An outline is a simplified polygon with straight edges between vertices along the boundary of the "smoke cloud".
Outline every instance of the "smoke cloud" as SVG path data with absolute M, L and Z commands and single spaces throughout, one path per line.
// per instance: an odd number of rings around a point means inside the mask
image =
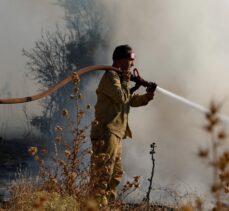
M 0 24 L 1 26 L 0 31 L 1 35 L 0 44 L 0 71 L 1 75 L 0 80 L 0 98 L 19 97 L 29 96 L 37 93 L 38 87 L 31 78 L 26 77 L 27 70 L 26 67 L 26 57 L 22 56 L 22 49 L 31 49 L 39 38 L 40 39 L 42 30 L 49 30 L 50 31 L 54 30 L 57 22 L 61 29 L 64 25 L 63 16 L 64 18 L 64 12 L 63 8 L 54 5 L 58 0 L 41 0 L 37 1 L 25 0 L 14 1 L 2 0 L 0 3 Z M 23 111 L 23 105 L 1 105 L 0 112 L 1 118 L 0 122 L 1 130 L 1 136 L 10 136 L 13 131 L 20 134 L 26 124 Z M 27 111 L 29 115 L 36 115 L 40 113 L 41 109 L 38 102 L 32 102 L 26 105 Z
M 110 16 L 112 23 L 112 38 L 110 42 L 109 59 L 115 46 L 122 44 L 130 44 L 136 52 L 137 59 L 136 64 L 143 78 L 157 82 L 159 86 L 205 106 L 213 99 L 219 102 L 224 102 L 223 112 L 228 114 L 228 96 L 229 84 L 227 79 L 229 63 L 228 57 L 229 53 L 229 45 L 228 38 L 229 28 L 226 21 L 229 17 L 229 1 L 197 0 L 192 1 L 184 0 L 165 1 L 157 0 L 146 0 L 142 1 L 132 0 L 120 1 L 116 0 L 108 3 L 104 0 L 107 10 L 107 16 Z M 146 180 L 150 175 L 152 165 L 149 153 L 149 147 L 152 142 L 156 142 L 156 164 L 154 185 L 167 187 L 174 186 L 176 191 L 187 192 L 195 192 L 199 194 L 208 194 L 212 171 L 203 164 L 197 157 L 199 147 L 209 146 L 210 138 L 203 130 L 204 118 L 203 114 L 197 112 L 180 103 L 156 93 L 154 100 L 146 107 L 131 109 L 130 122 L 134 136 L 133 140 L 124 141 L 124 161 L 127 178 L 140 174 Z

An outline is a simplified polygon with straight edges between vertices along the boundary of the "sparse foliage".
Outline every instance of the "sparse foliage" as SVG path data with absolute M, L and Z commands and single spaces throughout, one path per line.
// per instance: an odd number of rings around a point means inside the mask
M 70 1 L 66 0 L 62 1 L 60 0 L 60 5 L 66 9 L 66 18 L 68 26 L 65 32 L 57 27 L 55 33 L 47 32 L 42 32 L 41 39 L 35 42 L 35 47 L 30 50 L 23 50 L 23 53 L 28 59 L 27 65 L 30 71 L 30 76 L 35 79 L 36 82 L 41 85 L 42 89 L 47 89 L 66 77 L 75 69 L 95 64 L 95 55 L 98 48 L 105 45 L 104 32 L 101 28 L 107 28 L 98 18 L 102 19 L 97 10 L 98 10 L 97 3 L 93 0 L 81 1 L 83 0 Z M 32 118 L 31 124 L 35 126 L 44 134 L 51 135 L 54 126 L 59 118 L 58 112 L 66 107 L 68 100 L 68 96 L 72 89 L 72 85 L 66 85 L 63 89 L 43 100 L 43 112 L 41 116 L 37 116 Z M 90 73 L 82 78 L 83 82 L 85 77 L 87 78 L 96 73 Z

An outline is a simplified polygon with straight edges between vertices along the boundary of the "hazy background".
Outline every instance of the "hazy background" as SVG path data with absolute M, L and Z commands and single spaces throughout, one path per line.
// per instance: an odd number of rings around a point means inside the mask
M 199 1 L 181 0 L 168 1 L 160 0 L 147 0 L 141 1 L 133 0 L 117 1 L 107 3 L 107 8 L 114 24 L 114 31 L 110 46 L 110 53 L 116 45 L 127 43 L 134 47 L 137 59 L 136 64 L 144 78 L 155 81 L 162 87 L 203 105 L 207 107 L 211 99 L 224 103 L 223 112 L 229 114 L 228 103 L 228 95 L 229 85 L 228 81 L 229 53 L 229 27 L 228 23 L 229 13 L 229 1 L 219 1 L 203 0 Z M 151 159 L 148 153 L 150 143 L 156 142 L 157 146 L 156 153 L 156 169 L 154 182 L 160 186 L 174 188 L 183 192 L 195 192 L 208 195 L 208 189 L 207 185 L 211 180 L 211 171 L 196 157 L 199 147 L 210 145 L 210 138 L 202 129 L 204 122 L 203 115 L 167 97 L 157 94 L 153 102 L 147 107 L 137 109 L 133 108 L 130 115 L 130 122 L 134 135 L 133 141 L 125 142 L 124 158 L 127 176 L 134 175 L 150 176 Z
M 203 105 L 207 106 L 212 98 L 224 103 L 223 112 L 229 115 L 228 102 L 228 95 L 229 85 L 228 81 L 229 53 L 229 2 L 225 0 L 175 0 L 171 1 L 159 0 L 117 0 L 109 1 L 101 0 L 106 8 L 108 18 L 111 22 L 112 36 L 106 58 L 111 58 L 112 52 L 116 45 L 127 43 L 133 47 L 136 53 L 136 65 L 139 69 L 140 73 L 145 79 L 157 82 L 159 86 Z M 202 114 L 172 99 L 156 94 L 154 101 L 146 107 L 132 109 L 130 116 L 130 125 L 133 131 L 133 140 L 124 141 L 124 164 L 127 178 L 137 175 L 143 176 L 144 182 L 150 175 L 152 165 L 149 153 L 149 147 L 152 142 L 156 142 L 156 165 L 154 183 L 155 187 L 161 186 L 175 189 L 180 193 L 189 192 L 208 195 L 208 185 L 211 180 L 211 171 L 198 159 L 197 154 L 199 147 L 209 145 L 210 138 L 202 129 L 204 119 Z M 52 4 L 56 1 L 38 0 L 1 0 L 0 5 L 0 69 L 1 73 L 0 82 L 0 88 L 1 98 L 10 96 L 14 97 L 35 94 L 37 88 L 30 79 L 25 77 L 25 60 L 21 52 L 22 48 L 29 49 L 34 46 L 34 42 L 41 37 L 41 29 L 55 29 L 55 23 L 63 25 L 64 10 Z M 1 118 L 10 125 L 10 129 L 19 127 L 18 120 L 24 121 L 20 113 L 23 107 L 14 105 L 10 106 L 1 105 L 0 112 Z M 30 113 L 39 113 L 39 107 L 37 103 L 30 103 L 26 105 Z M 111 63 L 111 59 L 104 58 L 104 63 Z M 97 84 L 91 84 L 93 92 Z
M 1 98 L 28 96 L 37 93 L 38 86 L 29 78 L 25 76 L 29 72 L 26 68 L 26 57 L 22 55 L 22 50 L 23 48 L 27 50 L 33 48 L 36 40 L 40 39 L 42 31 L 48 30 L 53 31 L 56 29 L 56 22 L 62 29 L 64 25 L 63 16 L 64 18 L 64 10 L 58 6 L 54 5 L 57 1 L 55 0 L 21 0 L 17 1 L 13 0 L 1 0 L 0 3 L 0 94 Z M 22 105 L 1 105 L 0 112 L 0 128 L 1 136 L 5 136 L 9 137 L 11 133 L 16 131 L 20 134 L 24 132 L 23 128 L 26 126 L 26 121 L 22 110 L 26 107 L 26 110 L 29 115 L 40 113 L 39 103 L 35 102 Z

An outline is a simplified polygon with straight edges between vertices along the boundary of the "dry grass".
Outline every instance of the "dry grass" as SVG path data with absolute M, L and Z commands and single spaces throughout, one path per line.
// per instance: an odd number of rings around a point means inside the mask
M 120 199 L 109 204 L 109 206 L 104 206 L 93 199 L 90 198 L 93 188 L 90 184 L 90 169 L 88 161 L 93 152 L 87 145 L 86 137 L 86 133 L 90 126 L 90 125 L 81 128 L 81 122 L 86 112 L 92 108 L 88 104 L 85 109 L 79 109 L 79 101 L 83 98 L 78 88 L 76 87 L 70 97 L 75 102 L 76 112 L 76 118 L 73 122 L 70 118 L 69 110 L 65 109 L 62 111 L 62 115 L 66 122 L 67 128 L 70 132 L 72 137 L 71 142 L 64 137 L 66 132 L 63 126 L 58 125 L 55 127 L 56 135 L 55 141 L 56 155 L 52 159 L 52 168 L 43 160 L 47 154 L 47 150 L 43 148 L 40 149 L 34 146 L 29 148 L 28 152 L 37 162 L 39 166 L 39 173 L 38 180 L 29 180 L 28 178 L 22 177 L 11 185 L 11 199 L 8 203 L 4 205 L 4 210 L 15 211 L 25 211 L 29 210 L 46 211 L 60 211 L 64 210 L 68 211 L 83 210 L 156 210 L 145 203 L 136 205 L 126 204 L 124 201 L 132 192 L 140 187 L 139 178 L 138 176 L 134 177 L 132 181 L 127 181 L 120 193 Z M 92 124 L 96 124 L 94 121 Z
M 68 110 L 64 109 L 61 114 L 65 120 L 72 137 L 71 141 L 65 139 L 64 133 L 67 131 L 60 126 L 56 126 L 56 140 L 55 138 L 56 149 L 60 149 L 52 159 L 53 163 L 52 168 L 45 163 L 44 158 L 48 152 L 44 149 L 39 149 L 36 147 L 31 147 L 28 151 L 31 156 L 38 162 L 39 168 L 39 179 L 35 181 L 27 178 L 23 178 L 12 184 L 11 191 L 11 200 L 0 210 L 19 211 L 72 211 L 121 210 L 145 210 L 166 211 L 170 210 L 185 211 L 204 211 L 204 205 L 203 200 L 197 197 L 195 201 L 186 203 L 178 208 L 173 208 L 164 206 L 156 205 L 152 203 L 143 202 L 138 204 L 129 204 L 124 201 L 131 193 L 140 187 L 139 176 L 134 177 L 132 181 L 127 181 L 121 190 L 119 199 L 111 203 L 107 206 L 103 206 L 92 198 L 90 198 L 93 188 L 90 184 L 90 169 L 88 161 L 93 152 L 87 145 L 87 137 L 86 132 L 90 127 L 90 125 L 81 128 L 81 122 L 85 115 L 85 111 L 90 110 L 91 106 L 89 105 L 84 109 L 79 109 L 79 101 L 83 98 L 78 88 L 76 87 L 70 97 L 75 102 L 76 112 L 76 120 L 72 121 Z M 225 150 L 219 154 L 219 148 L 223 146 L 224 141 L 227 137 L 225 130 L 221 126 L 220 121 L 217 115 L 219 107 L 212 103 L 210 107 L 211 112 L 206 115 L 207 124 L 204 128 L 212 137 L 211 141 L 212 147 L 208 149 L 202 149 L 198 152 L 201 159 L 205 159 L 209 165 L 213 168 L 214 176 L 214 180 L 211 189 L 213 195 L 215 199 L 214 211 L 224 211 L 229 210 L 223 207 L 222 194 L 229 193 L 229 151 Z

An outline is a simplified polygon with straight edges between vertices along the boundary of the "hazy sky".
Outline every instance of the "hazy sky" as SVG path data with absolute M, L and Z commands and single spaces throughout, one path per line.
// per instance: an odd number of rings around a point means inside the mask
M 136 65 L 145 79 L 155 81 L 162 87 L 203 105 L 207 106 L 212 98 L 219 101 L 224 100 L 225 104 L 223 109 L 224 113 L 229 114 L 228 94 L 229 86 L 228 80 L 229 54 L 229 2 L 225 0 L 175 0 L 171 1 L 159 0 L 115 0 L 111 1 L 101 0 L 104 4 L 107 11 L 107 18 L 111 19 L 113 33 L 108 54 L 110 58 L 113 50 L 116 45 L 128 43 L 134 48 L 137 58 Z M 140 174 L 144 179 L 150 175 L 151 161 L 148 153 L 150 143 L 157 142 L 156 157 L 155 184 L 166 187 L 174 186 L 178 190 L 183 188 L 187 191 L 206 194 L 208 189 L 207 185 L 211 179 L 211 172 L 196 156 L 199 146 L 207 146 L 211 138 L 203 132 L 201 128 L 204 122 L 203 115 L 167 97 L 157 94 L 149 106 L 142 108 L 132 108 L 130 116 L 130 123 L 135 138 L 124 142 L 124 163 L 127 176 Z M 22 48 L 29 49 L 33 47 L 36 40 L 40 38 L 41 29 L 55 29 L 55 23 L 63 24 L 62 18 L 64 14 L 63 9 L 53 5 L 54 1 L 40 0 L 0 0 L 0 7 L 0 69 L 1 73 L 0 82 L 0 89 L 1 97 L 6 95 L 9 90 L 13 96 L 30 95 L 36 91 L 36 87 L 31 86 L 31 80 L 25 77 L 25 60 L 21 52 Z M 5 114 L 5 118 L 10 119 L 9 115 L 16 115 L 14 110 L 22 108 L 15 106 L 0 110 L 1 119 Z M 91 84 L 94 89 L 97 84 Z

